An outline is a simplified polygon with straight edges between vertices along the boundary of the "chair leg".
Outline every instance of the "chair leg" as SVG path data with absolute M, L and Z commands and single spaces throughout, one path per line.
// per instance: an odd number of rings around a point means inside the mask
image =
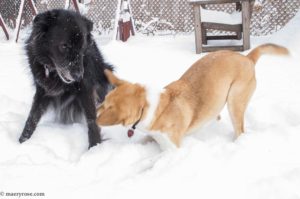
M 242 32 L 236 32 L 237 40 L 241 40 L 242 38 Z
M 196 5 L 193 7 L 194 11 L 194 20 L 195 26 L 194 24 L 195 30 L 195 37 L 196 49 L 196 53 L 198 54 L 202 53 L 203 49 L 202 48 L 202 38 L 201 31 L 202 33 L 201 22 L 201 17 L 200 6 Z
M 202 33 L 201 31 L 202 39 L 202 44 L 207 45 L 207 30 L 206 29 L 202 27 Z
M 243 44 L 244 50 L 246 50 L 250 49 L 250 5 L 249 1 L 243 1 L 242 4 L 242 12 L 243 30 Z

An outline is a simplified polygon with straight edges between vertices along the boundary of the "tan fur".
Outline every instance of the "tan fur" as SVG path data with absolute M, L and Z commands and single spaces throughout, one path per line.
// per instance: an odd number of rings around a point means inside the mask
M 267 44 L 256 48 L 246 56 L 230 51 L 220 51 L 208 54 L 191 66 L 183 75 L 179 80 L 173 82 L 165 87 L 165 91 L 160 96 L 159 104 L 152 118 L 152 122 L 147 128 L 151 131 L 159 131 L 167 134 L 174 143 L 179 146 L 184 135 L 194 129 L 199 127 L 211 119 L 217 118 L 224 105 L 227 102 L 231 119 L 237 136 L 244 132 L 244 114 L 249 101 L 256 87 L 255 72 L 255 64 L 260 55 L 265 53 L 278 54 L 288 54 L 288 49 L 271 44 Z M 109 71 L 104 72 L 111 83 L 117 87 L 107 95 L 104 102 L 98 110 L 98 116 L 97 121 L 99 125 L 112 125 L 116 124 L 131 125 L 140 118 L 143 120 L 147 114 L 149 106 L 146 97 L 146 91 L 144 87 L 138 84 L 134 84 L 119 79 Z
M 281 48 L 283 47 L 273 44 L 265 44 L 256 48 L 247 55 L 247 57 L 251 59 L 254 63 L 256 63 L 260 56 L 264 54 L 268 54 L 283 55 L 288 55 L 289 53 L 289 51 L 285 48 Z
M 122 80 L 122 84 L 108 94 L 105 99 L 105 102 L 101 104 L 97 111 L 98 118 L 97 119 L 98 124 L 103 125 L 110 125 L 121 124 L 126 126 L 132 124 L 138 120 L 141 114 L 143 108 L 147 110 L 148 105 L 146 99 L 146 93 L 145 89 L 137 84 L 132 84 Z M 127 104 L 124 106 L 119 104 Z M 107 69 L 106 73 L 109 71 Z M 115 83 L 114 81 L 110 83 Z

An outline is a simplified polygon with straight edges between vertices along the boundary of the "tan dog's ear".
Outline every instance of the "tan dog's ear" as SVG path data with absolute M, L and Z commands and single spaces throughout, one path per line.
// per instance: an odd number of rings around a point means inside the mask
M 105 69 L 104 72 L 108 80 L 112 85 L 116 86 L 120 86 L 122 84 L 126 83 L 126 81 L 120 79 L 115 76 L 112 71 L 111 71 L 107 69 Z
M 132 111 L 131 114 L 132 112 L 131 116 L 129 116 L 123 120 L 122 119 L 122 124 L 125 126 L 131 125 L 135 123 L 136 121 L 141 120 L 143 112 L 143 107 L 140 107 L 140 108 L 137 115 L 134 115 Z

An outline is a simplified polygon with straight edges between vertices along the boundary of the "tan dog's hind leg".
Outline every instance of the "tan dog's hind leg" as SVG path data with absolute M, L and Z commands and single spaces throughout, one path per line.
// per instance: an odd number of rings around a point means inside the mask
M 227 100 L 228 108 L 228 109 L 237 138 L 241 133 L 245 132 L 244 131 L 244 114 L 247 107 L 249 101 L 256 87 L 256 81 L 254 77 L 253 79 L 247 82 L 240 81 L 238 82 L 234 82 L 231 87 L 229 91 Z

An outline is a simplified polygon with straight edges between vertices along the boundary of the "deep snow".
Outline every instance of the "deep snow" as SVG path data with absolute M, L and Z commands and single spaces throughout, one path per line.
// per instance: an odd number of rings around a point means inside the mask
M 300 12 L 283 30 L 267 37 L 250 38 L 253 47 L 263 43 L 271 42 L 284 45 L 290 49 L 292 55 L 288 57 L 263 56 L 256 65 L 256 72 L 258 85 L 247 111 L 245 119 L 246 133 L 235 140 L 232 126 L 226 108 L 222 112 L 222 120 L 212 122 L 196 133 L 185 138 L 180 149 L 172 151 L 161 152 L 158 145 L 153 142 L 142 143 L 143 134 L 138 134 L 131 139 L 126 137 L 126 128 L 118 126 L 102 128 L 103 135 L 110 140 L 87 151 L 87 129 L 84 124 L 63 125 L 53 122 L 53 113 L 49 112 L 41 121 L 31 139 L 21 146 L 17 141 L 29 112 L 34 90 L 22 43 L 7 42 L 0 30 L 0 185 L 0 192 L 44 192 L 47 198 L 106 198 L 161 198 L 218 199 L 222 198 L 239 199 L 293 199 L 300 198 L 300 47 Z M 203 55 L 196 55 L 194 49 L 194 34 L 184 36 L 145 37 L 140 35 L 129 39 L 126 43 L 112 41 L 100 47 L 107 60 L 116 66 L 117 74 L 122 78 L 160 88 L 179 77 L 189 66 Z

